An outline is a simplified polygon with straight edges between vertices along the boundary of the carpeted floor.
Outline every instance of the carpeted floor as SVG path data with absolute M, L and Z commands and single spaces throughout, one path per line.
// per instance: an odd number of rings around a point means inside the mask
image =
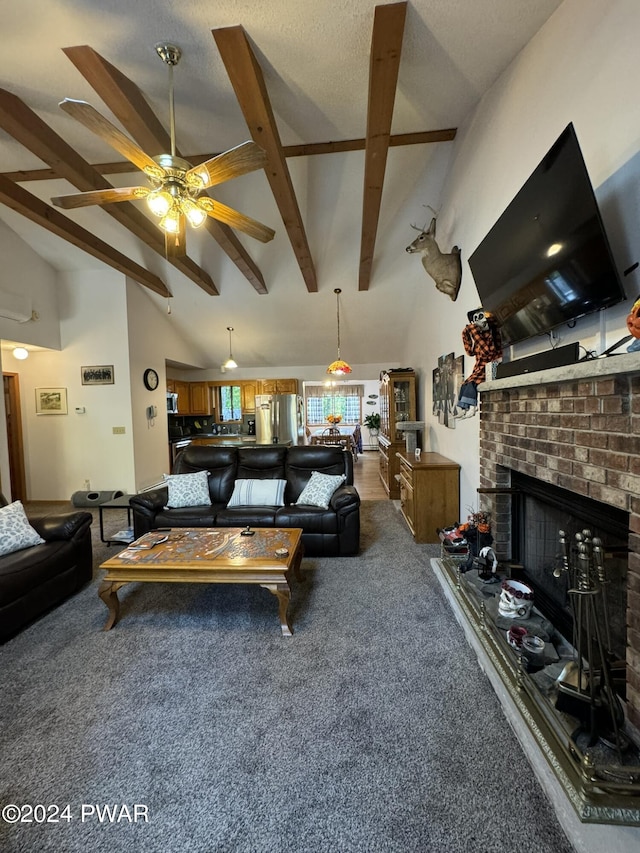
M 0 803 L 63 806 L 33 816 L 58 818 L 58 822 L 0 823 L 0 849 L 5 853 L 97 853 L 429 853 L 509 853 L 522 848 L 544 853 L 567 853 L 571 850 L 431 572 L 428 562 L 436 547 L 415 545 L 392 502 L 363 502 L 362 554 L 359 558 L 303 560 L 304 583 L 294 587 L 291 610 L 295 635 L 281 637 L 275 597 L 258 587 L 154 584 L 130 585 L 120 590 L 122 619 L 112 632 L 102 632 L 107 610 L 97 596 L 98 571 L 91 586 L 1 647 Z M 121 820 L 113 824 L 94 810 L 107 804 L 128 807 L 111 813 Z M 97 542 L 96 564 L 111 552 Z

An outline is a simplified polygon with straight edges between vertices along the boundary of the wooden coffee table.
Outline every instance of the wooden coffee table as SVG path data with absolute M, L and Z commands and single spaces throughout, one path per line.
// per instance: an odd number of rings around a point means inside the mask
M 129 582 L 227 583 L 256 584 L 267 589 L 278 598 L 282 634 L 289 637 L 293 633 L 288 616 L 291 574 L 301 581 L 300 565 L 303 555 L 302 530 L 295 528 L 251 528 L 252 535 L 246 535 L 247 530 L 240 528 L 176 528 L 168 530 L 153 531 L 139 538 L 124 550 L 100 565 L 107 572 L 99 588 L 99 595 L 109 609 L 109 616 L 103 630 L 110 630 L 119 619 L 118 589 Z

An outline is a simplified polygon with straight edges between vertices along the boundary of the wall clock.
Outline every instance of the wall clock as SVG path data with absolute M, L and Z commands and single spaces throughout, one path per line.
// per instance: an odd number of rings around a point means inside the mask
M 148 368 L 144 373 L 143 379 L 145 387 L 149 390 L 156 390 L 158 386 L 159 382 L 159 378 L 157 373 L 154 369 Z

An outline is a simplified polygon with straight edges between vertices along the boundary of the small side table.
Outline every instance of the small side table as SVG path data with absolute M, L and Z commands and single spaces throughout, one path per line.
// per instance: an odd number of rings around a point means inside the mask
M 111 544 L 128 544 L 129 540 L 111 537 L 112 538 L 104 539 L 104 521 L 103 514 L 104 510 L 126 510 L 127 514 L 127 527 L 131 527 L 131 509 L 129 501 L 131 495 L 126 494 L 98 505 L 99 513 L 100 540 L 108 546 Z

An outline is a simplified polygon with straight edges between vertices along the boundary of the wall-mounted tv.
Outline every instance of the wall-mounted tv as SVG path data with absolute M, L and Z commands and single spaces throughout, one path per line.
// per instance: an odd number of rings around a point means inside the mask
M 493 313 L 499 323 L 504 344 L 512 344 L 549 331 L 562 324 L 623 301 L 626 297 L 614 262 L 573 124 L 569 124 L 539 165 L 471 256 L 469 262 L 483 309 Z

